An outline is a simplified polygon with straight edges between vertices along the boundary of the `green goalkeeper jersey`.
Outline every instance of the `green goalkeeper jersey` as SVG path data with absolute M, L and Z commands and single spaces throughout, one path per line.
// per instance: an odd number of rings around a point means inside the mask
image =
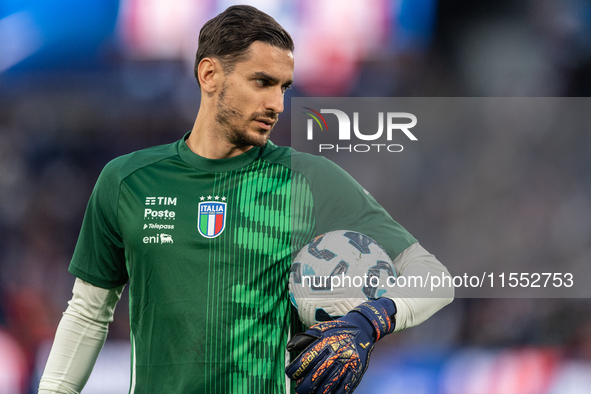
M 132 361 L 130 393 L 245 393 L 274 394 L 286 392 L 285 349 L 290 329 L 291 310 L 288 292 L 288 279 L 292 256 L 317 234 L 345 228 L 372 236 L 394 258 L 416 240 L 389 216 L 387 212 L 344 171 L 327 159 L 276 146 L 270 142 L 263 148 L 255 147 L 243 154 L 228 159 L 210 160 L 194 154 L 185 143 L 187 136 L 176 143 L 143 150 L 113 160 L 103 169 L 90 199 L 69 271 L 84 281 L 103 288 L 113 288 L 129 282 Z

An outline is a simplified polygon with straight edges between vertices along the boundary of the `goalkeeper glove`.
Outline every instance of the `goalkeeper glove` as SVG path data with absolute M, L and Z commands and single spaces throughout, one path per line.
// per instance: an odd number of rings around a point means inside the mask
M 287 344 L 287 351 L 301 352 L 294 361 L 286 367 L 286 373 L 289 378 L 297 381 L 296 390 L 297 394 L 312 393 L 341 393 L 345 394 L 352 393 L 359 383 L 368 365 L 370 353 L 373 349 L 375 342 L 394 330 L 396 307 L 391 299 L 381 298 L 376 300 L 368 301 L 355 308 L 343 317 L 333 321 L 319 323 L 313 326 L 304 333 L 295 335 Z

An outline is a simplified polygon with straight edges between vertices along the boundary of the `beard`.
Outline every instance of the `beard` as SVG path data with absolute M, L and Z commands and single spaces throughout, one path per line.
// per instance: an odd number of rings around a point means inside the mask
M 268 141 L 270 133 L 273 128 L 274 124 L 270 130 L 254 130 L 249 132 L 249 128 L 254 120 L 263 118 L 277 120 L 278 114 L 273 111 L 256 112 L 246 117 L 240 110 L 229 103 L 226 97 L 227 85 L 224 83 L 218 99 L 215 118 L 216 122 L 221 126 L 221 130 L 226 140 L 230 143 L 236 146 L 264 146 Z

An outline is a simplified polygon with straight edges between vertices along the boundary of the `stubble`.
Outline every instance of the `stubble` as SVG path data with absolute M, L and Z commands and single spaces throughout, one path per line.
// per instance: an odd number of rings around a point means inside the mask
M 253 120 L 258 118 L 277 119 L 278 115 L 272 111 L 261 113 L 256 113 L 246 116 L 237 108 L 231 105 L 227 99 L 227 84 L 224 82 L 221 89 L 217 104 L 215 119 L 220 126 L 221 131 L 228 142 L 236 146 L 264 146 L 268 141 L 271 130 L 261 130 L 254 134 L 248 132 L 249 126 Z

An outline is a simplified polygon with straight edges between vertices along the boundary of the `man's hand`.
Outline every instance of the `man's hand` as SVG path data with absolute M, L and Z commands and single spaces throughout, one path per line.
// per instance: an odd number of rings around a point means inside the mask
M 304 333 L 295 335 L 287 344 L 287 351 L 301 352 L 293 362 L 286 367 L 286 373 L 289 378 L 297 381 L 297 394 L 314 393 L 320 393 L 324 394 L 333 393 L 345 394 L 352 393 L 359 383 L 368 365 L 369 357 L 375 342 L 394 330 L 396 308 L 393 301 L 384 298 L 363 303 L 341 318 L 333 321 L 316 324 Z

